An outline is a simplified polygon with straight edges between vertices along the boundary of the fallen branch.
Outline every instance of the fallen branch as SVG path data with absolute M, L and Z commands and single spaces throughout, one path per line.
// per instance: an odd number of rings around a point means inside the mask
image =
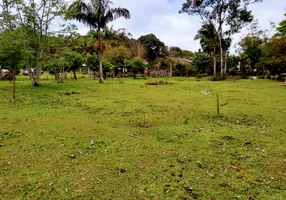
M 125 132 L 125 134 L 131 137 L 137 138 L 138 139 L 142 140 L 144 139 L 135 135 L 131 134 Z
M 224 102 L 220 105 L 223 106 L 224 106 L 228 104 L 228 102 Z

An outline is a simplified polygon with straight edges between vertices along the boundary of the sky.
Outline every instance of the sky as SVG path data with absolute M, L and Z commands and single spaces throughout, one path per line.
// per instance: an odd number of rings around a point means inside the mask
M 201 26 L 199 18 L 194 16 L 190 16 L 186 14 L 179 14 L 179 11 L 186 0 L 113 0 L 113 7 L 120 7 L 127 8 L 131 14 L 131 19 L 127 20 L 123 18 L 120 18 L 108 25 L 111 26 L 112 24 L 114 29 L 124 28 L 133 35 L 134 38 L 138 38 L 142 35 L 153 33 L 168 46 L 177 46 L 183 49 L 194 51 L 197 51 L 200 47 L 199 41 L 194 41 L 194 37 Z M 270 21 L 278 25 L 280 21 L 284 20 L 284 13 L 286 13 L 286 0 L 264 0 L 264 2 L 251 5 L 250 9 L 253 11 L 254 18 L 258 20 L 261 30 L 270 29 Z M 246 30 L 242 30 L 241 33 L 233 36 L 233 46 L 246 34 Z M 80 34 L 86 34 L 89 29 L 83 25 L 78 25 Z M 232 47 L 231 52 L 234 52 L 234 47 Z

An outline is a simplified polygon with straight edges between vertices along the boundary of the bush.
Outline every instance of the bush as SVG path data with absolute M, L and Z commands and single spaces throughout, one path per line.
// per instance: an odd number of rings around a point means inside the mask
M 256 77 L 259 79 L 265 79 L 266 78 L 265 75 L 260 75 Z
M 281 76 L 280 75 L 276 75 L 274 76 L 275 80 L 282 80 Z
M 240 77 L 243 79 L 249 79 L 249 76 L 245 74 L 244 74 Z

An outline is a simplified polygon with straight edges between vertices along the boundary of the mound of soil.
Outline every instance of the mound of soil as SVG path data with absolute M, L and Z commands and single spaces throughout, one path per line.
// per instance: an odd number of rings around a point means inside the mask
M 168 84 L 168 82 L 160 81 L 157 81 L 153 82 L 148 82 L 144 84 L 151 85 L 164 85 Z

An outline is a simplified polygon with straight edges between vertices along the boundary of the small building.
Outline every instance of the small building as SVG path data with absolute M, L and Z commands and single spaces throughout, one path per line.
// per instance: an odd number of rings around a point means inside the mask
M 172 68 L 174 67 L 172 65 L 176 64 L 174 63 L 179 63 L 187 66 L 191 66 L 192 61 L 188 59 L 184 58 L 174 57 L 165 57 L 170 61 L 169 63 L 170 67 L 169 72 L 169 76 L 172 77 L 173 72 Z

